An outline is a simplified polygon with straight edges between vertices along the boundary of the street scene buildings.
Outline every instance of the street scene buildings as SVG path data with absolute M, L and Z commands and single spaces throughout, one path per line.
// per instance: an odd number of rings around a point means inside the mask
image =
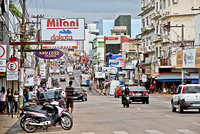
M 0 94 L 1 98 L 0 115 L 0 132 L 5 133 L 24 133 L 29 132 L 48 133 L 47 128 L 50 132 L 63 133 L 68 132 L 74 134 L 94 134 L 98 133 L 107 134 L 169 134 L 183 133 L 190 134 L 200 134 L 199 124 L 200 98 L 200 0 L 133 0 L 132 5 L 127 1 L 111 0 L 106 4 L 114 6 L 113 17 L 105 11 L 94 14 L 89 17 L 76 15 L 71 10 L 67 15 L 51 16 L 50 10 L 56 12 L 61 6 L 53 0 L 40 2 L 36 0 L 35 4 L 37 10 L 33 12 L 33 3 L 29 0 L 0 0 Z M 120 10 L 124 4 L 128 4 L 127 9 L 131 7 L 134 13 L 125 13 Z M 90 6 L 87 0 L 88 7 L 93 9 L 95 5 Z M 95 17 L 103 14 L 108 15 L 104 17 Z M 140 7 L 137 12 L 133 8 Z M 75 12 L 81 13 L 81 8 Z M 97 3 L 100 6 L 104 1 Z M 70 17 L 70 13 L 74 15 L 74 17 Z M 45 2 L 49 6 L 46 8 Z M 75 5 L 82 2 L 78 1 Z M 74 101 L 69 102 L 70 98 Z M 130 109 L 121 109 L 125 107 Z M 53 3 L 57 6 L 50 5 Z M 72 108 L 71 112 L 68 107 Z M 38 3 L 41 4 L 39 8 Z

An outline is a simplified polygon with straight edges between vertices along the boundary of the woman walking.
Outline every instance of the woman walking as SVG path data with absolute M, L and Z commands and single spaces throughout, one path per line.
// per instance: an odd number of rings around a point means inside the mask
M 17 112 L 19 99 L 19 94 L 17 89 L 16 88 L 14 95 L 14 101 L 15 111 L 15 115 Z
M 5 114 L 5 107 L 6 95 L 5 88 L 3 86 L 1 89 L 1 93 L 0 98 L 1 96 L 0 100 L 1 98 L 0 103 L 0 109 L 3 114 Z
M 6 102 L 5 103 L 7 102 L 7 110 L 9 117 L 11 114 L 11 112 L 13 108 L 13 104 L 12 97 L 12 95 L 14 99 L 14 94 L 12 94 L 12 92 L 10 88 L 7 90 Z

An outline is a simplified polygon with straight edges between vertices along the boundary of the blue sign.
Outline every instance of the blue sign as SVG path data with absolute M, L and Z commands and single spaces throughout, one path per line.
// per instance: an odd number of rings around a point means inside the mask
M 111 67 L 115 67 L 119 66 L 119 60 L 109 60 L 109 64 Z

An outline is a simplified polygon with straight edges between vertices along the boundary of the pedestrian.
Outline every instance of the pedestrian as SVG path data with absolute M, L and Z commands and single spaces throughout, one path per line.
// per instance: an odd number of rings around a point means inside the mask
M 15 111 L 15 115 L 17 113 L 18 105 L 20 99 L 19 98 L 19 94 L 17 89 L 16 88 L 14 95 L 14 101 Z
M 8 116 L 10 116 L 12 111 L 13 111 L 12 108 L 13 110 L 13 105 L 12 96 L 14 99 L 14 94 L 12 94 L 12 92 L 11 88 L 8 88 L 6 98 L 5 105 L 7 102 L 7 108 Z
M 32 98 L 33 94 L 32 89 L 30 90 L 31 89 L 26 90 L 28 91 L 28 102 L 32 102 Z
M 73 97 L 75 93 L 74 91 L 74 87 L 72 87 L 73 82 L 71 81 L 69 81 L 69 85 L 70 86 L 66 87 L 65 91 L 66 95 L 65 101 L 66 101 L 68 111 L 69 111 L 69 107 L 71 107 L 71 114 L 73 112 L 74 104 L 74 102 Z
M 163 93 L 165 93 L 166 95 L 167 89 L 167 85 L 165 88 L 164 86 Z
M 5 88 L 3 87 L 1 88 L 0 97 L 1 97 L 0 100 L 1 98 L 0 103 L 0 112 L 4 114 L 5 114 L 5 105 L 6 107 L 5 103 L 6 99 L 6 95 Z

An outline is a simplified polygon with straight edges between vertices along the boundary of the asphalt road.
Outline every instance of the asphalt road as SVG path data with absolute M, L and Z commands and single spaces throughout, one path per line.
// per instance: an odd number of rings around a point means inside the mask
M 131 104 L 129 108 L 123 108 L 120 98 L 115 98 L 112 96 L 99 96 L 96 92 L 88 93 L 88 102 L 75 101 L 75 107 L 73 115 L 73 120 L 74 124 L 72 129 L 68 131 L 63 130 L 59 125 L 54 128 L 49 128 L 48 131 L 38 130 L 34 133 L 60 134 L 64 133 L 75 134 L 200 134 L 200 113 L 196 110 L 185 111 L 183 114 L 175 113 L 171 112 L 171 106 L 170 104 L 171 96 L 150 96 L 150 104 L 135 103 Z M 60 86 L 64 88 L 68 85 L 68 77 L 66 82 L 61 82 Z M 75 79 L 73 85 L 78 87 L 78 79 Z M 80 76 L 80 73 L 76 71 L 75 74 L 76 77 Z M 17 133 L 26 133 L 21 130 Z

